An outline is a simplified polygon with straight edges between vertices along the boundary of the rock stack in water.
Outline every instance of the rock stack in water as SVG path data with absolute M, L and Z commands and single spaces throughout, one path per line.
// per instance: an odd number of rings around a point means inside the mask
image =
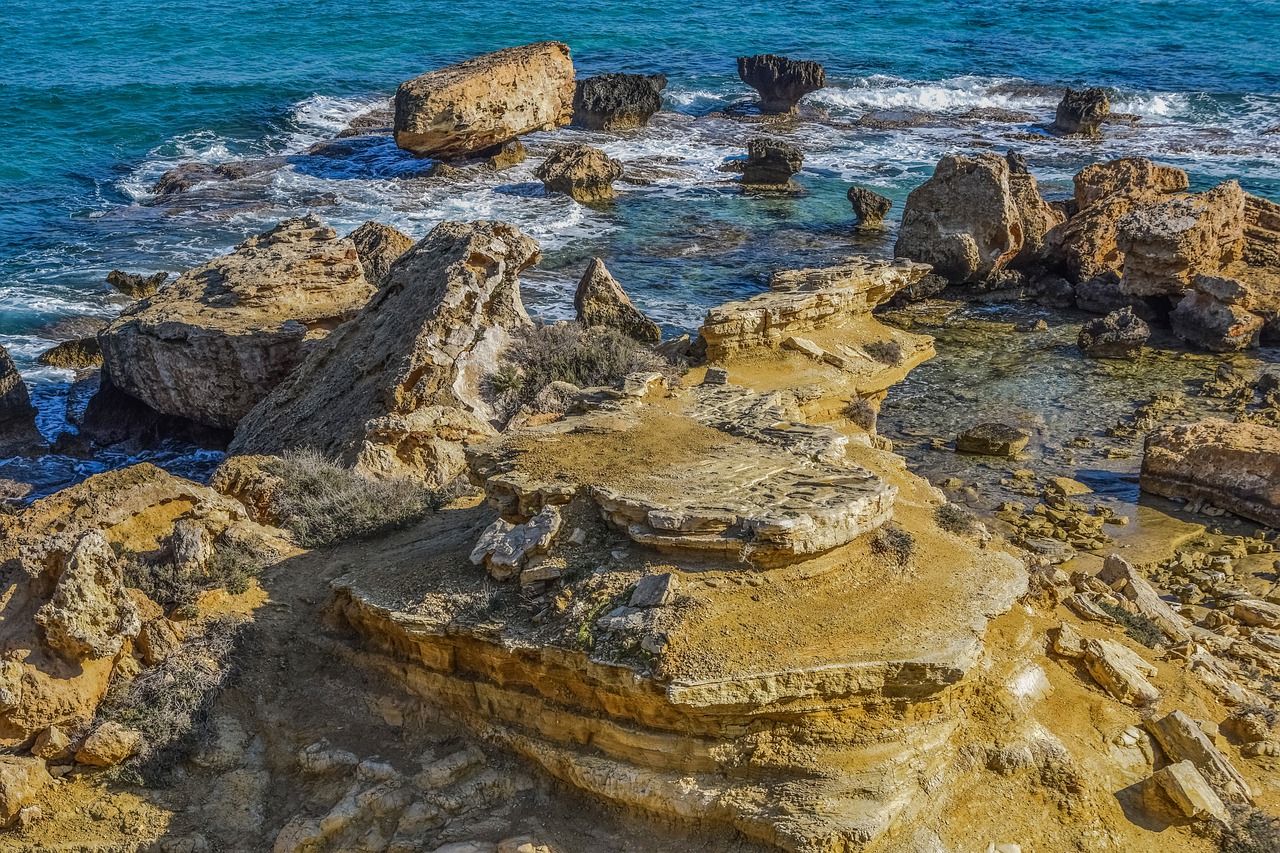
M 645 126 L 652 115 L 660 110 L 662 105 L 661 93 L 667 83 L 666 77 L 662 75 L 606 74 L 579 81 L 576 85 L 573 101 L 572 125 L 586 129 L 614 131 Z
M 855 186 L 849 188 L 846 195 L 853 209 L 858 227 L 875 228 L 882 227 L 884 219 L 892 207 L 893 201 L 871 190 L 861 187 Z
M 738 72 L 741 79 L 760 94 L 760 112 L 768 114 L 794 114 L 798 112 L 798 103 L 804 95 L 824 88 L 826 84 L 825 71 L 818 62 L 796 60 L 770 54 L 738 58 Z
M 1051 132 L 1060 136 L 1097 137 L 1101 135 L 1100 126 L 1110 114 L 1110 104 L 1107 92 L 1099 87 L 1080 90 L 1068 89 L 1057 108 L 1054 121 L 1050 127 Z
M 574 144 L 556 149 L 534 172 L 535 177 L 542 181 L 547 191 L 565 194 L 582 204 L 597 204 L 612 200 L 615 196 L 612 184 L 623 176 L 624 171 L 621 163 L 611 158 L 601 150 L 585 144 Z
M 573 113 L 574 71 L 567 46 L 559 42 L 542 42 L 498 51 L 421 75 L 400 85 L 395 97 L 394 133 L 397 146 L 419 156 L 448 160 L 470 156 L 525 133 L 568 125 Z
M 778 140 L 760 137 L 749 140 L 747 157 L 741 181 L 744 188 L 763 190 L 796 191 L 800 186 L 791 179 L 793 175 L 799 173 L 803 165 L 803 153 L 798 146 Z
M 31 404 L 28 391 L 7 350 L 0 346 L 0 456 L 23 452 L 39 444 L 41 439 L 35 424 L 36 411 Z

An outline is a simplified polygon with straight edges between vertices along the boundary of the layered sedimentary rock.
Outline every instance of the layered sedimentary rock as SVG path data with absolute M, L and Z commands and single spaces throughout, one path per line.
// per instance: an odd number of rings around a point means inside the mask
M 624 170 L 622 164 L 599 149 L 582 143 L 559 147 L 535 169 L 534 174 L 543 184 L 547 191 L 566 194 L 582 204 L 597 204 L 611 200 L 615 195 L 612 184 L 623 176 Z
M 391 226 L 371 221 L 365 223 L 350 234 L 349 238 L 354 244 L 367 280 L 371 284 L 376 287 L 383 281 L 392 264 L 414 244 L 413 239 Z
M 1096 137 L 1101 135 L 1100 128 L 1102 123 L 1110 114 L 1110 101 L 1105 89 L 1091 88 L 1082 90 L 1067 90 L 1057 108 L 1055 119 L 1049 130 L 1058 135 L 1069 136 Z
M 588 266 L 575 292 L 574 303 L 578 321 L 587 326 L 607 326 L 615 328 L 632 338 L 645 342 L 656 343 L 661 340 L 661 331 L 657 325 L 634 306 L 622 287 L 610 273 L 601 258 L 595 258 Z
M 800 99 L 807 94 L 826 87 L 825 71 L 818 62 L 795 60 L 772 54 L 738 57 L 738 72 L 741 80 L 759 92 L 761 112 L 768 114 L 792 114 L 797 112 Z
M 231 428 L 301 362 L 310 346 L 359 310 L 375 290 L 366 278 L 355 244 L 312 217 L 284 221 L 271 230 L 246 240 L 232 253 L 190 271 L 162 291 L 129 307 L 98 336 L 109 383 L 158 411 L 220 428 Z
M 417 155 L 443 159 L 460 158 L 504 142 L 522 134 L 568 124 L 573 113 L 574 71 L 567 46 L 559 42 L 543 42 L 497 51 L 422 75 L 402 84 L 396 92 L 394 129 L 396 145 Z
M 381 474 L 411 473 L 443 486 L 461 473 L 459 441 L 493 432 L 486 422 L 492 417 L 480 389 L 514 330 L 530 325 L 520 298 L 517 275 L 539 258 L 538 244 L 511 225 L 484 221 L 470 224 L 443 223 L 396 262 L 379 291 L 359 315 L 316 346 L 305 362 L 239 424 L 231 452 L 271 454 L 303 446 Z
M 1211 419 L 1188 425 L 1163 427 L 1151 433 L 1146 440 L 1140 483 L 1143 490 L 1167 497 L 1203 501 L 1270 526 L 1280 526 L 1280 430 L 1262 425 Z
M 612 131 L 646 126 L 652 115 L 660 110 L 662 105 L 661 91 L 666 87 L 667 79 L 662 75 L 605 74 L 577 81 L 573 99 L 572 125 L 589 129 Z
M 744 187 L 771 190 L 794 190 L 798 188 L 792 178 L 803 167 L 803 153 L 798 146 L 780 140 L 758 137 L 749 141 L 746 161 L 743 168 L 742 183 Z
M 31 405 L 29 393 L 7 350 L 0 346 L 0 455 L 21 452 L 31 448 L 40 443 L 40 435 L 35 425 L 36 409 Z
M 1265 332 L 1269 337 L 1276 337 L 1275 321 L 1280 315 L 1280 270 L 1266 271 L 1239 264 L 1228 268 L 1219 275 L 1198 274 L 1192 281 L 1192 286 L 1178 302 L 1170 317 L 1173 330 L 1180 338 L 1202 348 L 1217 352 L 1231 352 L 1260 346 Z

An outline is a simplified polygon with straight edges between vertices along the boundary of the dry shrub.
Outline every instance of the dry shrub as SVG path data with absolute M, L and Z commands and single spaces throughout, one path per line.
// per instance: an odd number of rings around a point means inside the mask
M 126 586 L 140 590 L 168 612 L 193 606 L 199 595 L 207 590 L 223 588 L 232 594 L 241 594 L 248 590 L 251 579 L 259 576 L 265 567 L 264 559 L 241 545 L 220 543 L 215 545 L 203 573 L 183 570 L 169 557 L 154 562 L 132 552 L 123 552 L 119 555 L 124 563 L 124 581 Z
M 886 557 L 899 566 L 906 566 L 911 563 L 915 549 L 915 538 L 910 532 L 894 524 L 886 524 L 877 529 L 873 534 L 870 543 L 871 551 L 875 554 Z
M 956 504 L 948 503 L 939 506 L 935 511 L 935 520 L 943 530 L 958 535 L 971 535 L 976 531 L 977 521 L 975 515 L 967 509 Z
M 906 358 L 906 353 L 903 347 L 899 342 L 892 340 L 870 342 L 863 348 L 873 359 L 890 366 L 896 366 L 902 364 Z
M 869 433 L 875 433 L 878 413 L 876 409 L 869 400 L 860 396 L 854 396 L 844 409 L 844 415 L 848 420 Z
M 268 464 L 266 469 L 282 481 L 274 500 L 277 516 L 305 548 L 321 547 L 354 538 L 364 538 L 407 526 L 438 510 L 445 502 L 442 494 L 409 477 L 375 479 L 363 476 L 313 450 L 287 451 L 283 457 Z

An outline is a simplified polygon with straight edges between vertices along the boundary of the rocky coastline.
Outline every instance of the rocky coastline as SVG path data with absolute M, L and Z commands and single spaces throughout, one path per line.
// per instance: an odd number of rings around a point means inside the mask
M 412 236 L 373 220 L 343 236 L 307 211 L 174 278 L 113 272 L 109 281 L 131 300 L 114 321 L 45 355 L 83 373 L 83 410 L 52 448 L 85 456 L 161 440 L 199 441 L 226 454 L 206 484 L 143 463 L 104 472 L 32 501 L 29 483 L 0 480 L 0 837 L 7 849 L 495 853 L 614 849 L 946 853 L 1118 849 L 1254 851 L 1280 837 L 1280 368 L 1269 367 L 1280 332 L 1280 207 L 1228 180 L 1192 193 L 1200 178 L 1143 157 L 1102 161 L 1078 171 L 1070 198 L 1046 198 L 1024 155 L 945 153 L 887 226 L 892 201 L 865 187 L 848 187 L 848 248 L 812 268 L 772 269 L 763 291 L 708 308 L 698 329 L 674 334 L 645 314 L 599 256 L 581 260 L 558 323 L 529 315 L 521 291 L 544 257 L 538 239 L 507 221 L 448 221 Z M 465 170 L 509 170 L 531 155 L 521 137 L 553 133 L 532 173 L 543 191 L 588 208 L 624 205 L 634 166 L 575 134 L 626 134 L 660 115 L 664 76 L 615 73 L 577 80 L 567 45 L 545 41 L 485 55 L 405 81 L 392 102 L 309 155 L 342 158 L 371 136 L 387 137 L 440 181 Z M 997 341 L 1050 370 L 1139 371 L 1145 362 L 1213 368 L 1195 396 L 1127 398 L 1104 441 L 993 419 L 990 400 L 958 404 L 946 434 L 893 398 L 955 346 L 995 353 Z M 820 63 L 767 54 L 738 59 L 738 73 L 759 99 L 736 107 L 743 152 L 722 166 L 743 200 L 764 205 L 804 198 L 805 153 L 788 128 L 822 119 L 804 101 L 827 84 Z M 0 348 L 0 455 L 35 459 L 50 449 L 13 360 Z M 1105 89 L 1067 90 L 1046 133 L 1089 144 L 1117 121 Z M 163 200 L 279 167 L 263 161 L 167 173 L 153 190 Z M 1107 466 L 1148 497 L 1118 503 L 1089 465 Z M 904 438 L 965 475 L 942 476 L 904 456 Z M 974 310 L 1010 305 L 1055 319 L 1002 323 Z M 883 258 L 859 250 L 866 237 L 895 241 Z

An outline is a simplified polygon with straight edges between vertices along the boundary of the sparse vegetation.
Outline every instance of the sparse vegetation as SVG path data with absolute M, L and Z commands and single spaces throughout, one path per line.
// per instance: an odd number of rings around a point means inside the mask
M 868 355 L 880 362 L 890 366 L 898 366 L 906 360 L 906 352 L 900 342 L 892 340 L 869 342 L 864 348 Z
M 184 569 L 176 564 L 171 558 L 152 561 L 130 552 L 123 552 L 119 555 L 124 562 L 124 585 L 140 590 L 168 612 L 193 606 L 199 595 L 207 590 L 224 588 L 232 594 L 241 594 L 248 590 L 251 579 L 257 577 L 264 568 L 264 563 L 257 555 L 239 545 L 216 544 L 203 573 Z
M 886 524 L 877 529 L 872 536 L 870 542 L 871 552 L 886 557 L 899 566 L 905 566 L 910 564 L 914 554 L 915 546 L 915 538 L 910 532 L 896 525 Z
M 877 417 L 877 411 L 870 401 L 860 396 L 854 396 L 844 409 L 844 415 L 853 423 L 868 432 L 875 432 Z
M 365 477 L 313 451 L 292 451 L 270 464 L 268 471 L 283 480 L 277 499 L 277 511 L 284 524 L 305 548 L 321 547 L 354 538 L 364 538 L 408 525 L 439 509 L 445 500 L 441 494 L 410 478 L 376 479 Z
M 1100 608 L 1124 627 L 1126 635 L 1135 641 L 1149 648 L 1160 648 L 1164 643 L 1164 635 L 1156 623 L 1144 616 L 1132 613 L 1120 606 L 1099 598 L 1097 602 Z
M 1233 809 L 1233 820 L 1230 827 L 1224 829 L 1219 840 L 1219 853 L 1274 853 L 1280 849 L 1280 819 L 1274 818 L 1259 810 L 1251 809 Z
M 957 504 L 947 503 L 938 507 L 935 511 L 935 520 L 943 530 L 958 535 L 972 535 L 977 529 L 977 519 L 971 511 Z

